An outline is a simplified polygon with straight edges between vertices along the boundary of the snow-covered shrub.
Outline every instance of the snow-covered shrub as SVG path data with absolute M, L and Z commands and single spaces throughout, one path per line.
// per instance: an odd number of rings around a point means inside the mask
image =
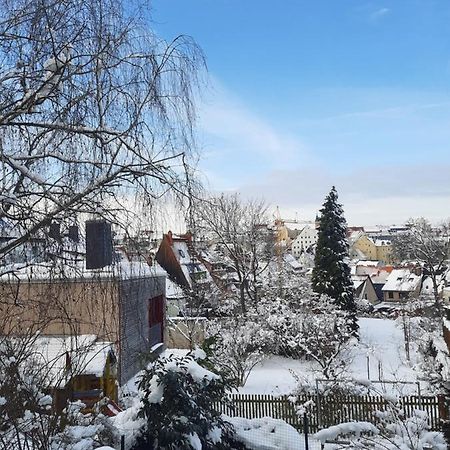
M 143 419 L 143 428 L 133 449 L 162 448 L 169 450 L 182 449 L 233 449 L 245 448 L 234 441 L 234 431 L 232 426 L 222 418 L 220 414 L 214 407 L 214 402 L 224 401 L 227 385 L 220 375 L 202 366 L 206 358 L 206 354 L 201 350 L 197 350 L 184 357 L 169 356 L 159 358 L 144 371 L 139 386 L 141 393 L 141 406 L 137 413 L 137 419 Z
M 256 318 L 231 317 L 226 319 L 211 321 L 207 330 L 207 339 L 205 343 L 210 357 L 214 364 L 239 386 L 244 385 L 251 371 L 264 357 L 268 343 L 274 339 L 273 333 L 265 327 L 263 323 Z
M 99 412 L 101 406 L 101 402 L 97 406 L 95 412 L 87 414 L 80 411 L 86 406 L 80 402 L 76 402 L 68 405 L 64 412 L 64 426 L 61 432 L 57 434 L 50 439 L 50 450 L 93 450 L 102 445 L 112 445 L 119 440 L 119 436 L 110 419 Z

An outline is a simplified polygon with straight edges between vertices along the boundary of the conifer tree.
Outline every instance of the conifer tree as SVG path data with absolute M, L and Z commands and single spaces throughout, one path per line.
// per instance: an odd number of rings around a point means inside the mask
M 343 213 L 342 205 L 338 203 L 338 195 L 334 185 L 326 198 L 321 211 L 315 259 L 315 264 L 312 275 L 312 280 L 313 288 L 316 293 L 328 295 L 343 310 L 348 312 L 349 320 L 349 326 L 355 334 L 358 328 L 356 314 L 356 304 L 354 300 L 354 290 L 350 275 L 350 269 L 346 261 L 349 255 L 349 251 L 347 237 L 347 225 Z

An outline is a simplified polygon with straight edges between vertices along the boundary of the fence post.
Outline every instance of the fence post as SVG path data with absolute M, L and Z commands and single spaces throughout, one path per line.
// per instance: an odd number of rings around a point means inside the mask
M 125 435 L 121 435 L 121 450 L 125 450 Z
M 303 424 L 304 432 L 305 446 L 305 450 L 309 450 L 308 433 L 308 419 L 306 411 L 303 416 Z
M 322 423 L 321 398 L 319 390 L 319 381 L 320 380 L 316 379 L 316 396 L 317 402 L 316 400 L 317 408 L 317 416 L 319 429 L 321 429 Z

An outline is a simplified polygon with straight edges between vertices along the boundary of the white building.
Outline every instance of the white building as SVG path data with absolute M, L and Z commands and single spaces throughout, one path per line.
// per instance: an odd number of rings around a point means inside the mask
M 305 251 L 309 249 L 317 243 L 318 235 L 318 231 L 310 226 L 305 226 L 301 231 L 297 237 L 292 244 L 292 254 L 294 257 L 298 257 Z

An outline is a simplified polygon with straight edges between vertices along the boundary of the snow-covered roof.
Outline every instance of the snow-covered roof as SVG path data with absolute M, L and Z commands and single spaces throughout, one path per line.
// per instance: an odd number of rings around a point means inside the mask
M 355 290 L 365 283 L 368 278 L 368 275 L 351 275 L 351 279 Z
M 355 264 L 358 266 L 377 267 L 381 265 L 381 262 L 377 260 L 360 260 Z
M 349 242 L 350 245 L 354 243 L 361 237 L 366 234 L 363 231 L 359 230 L 355 231 L 352 231 L 349 236 L 348 238 Z
M 365 232 L 368 234 L 377 234 L 382 232 L 383 230 L 382 228 L 378 227 L 364 227 Z
M 72 336 L 46 336 L 38 337 L 32 344 L 32 355 L 38 365 L 43 364 L 47 371 L 48 380 L 51 386 L 63 384 L 72 376 L 77 375 L 89 375 L 102 376 L 106 363 L 109 352 L 115 352 L 114 344 L 110 342 L 97 340 L 97 336 L 93 335 L 74 335 Z M 70 362 L 70 369 L 66 366 Z
M 376 246 L 390 246 L 391 244 L 391 240 L 385 239 L 374 239 L 374 242 Z
M 421 290 L 421 294 L 426 295 L 430 295 L 430 296 L 434 295 L 434 290 L 433 281 L 431 277 L 427 276 L 428 277 L 424 277 L 422 284 Z M 437 281 L 439 286 L 439 278 Z
M 299 263 L 295 257 L 288 253 L 284 254 L 283 258 L 286 263 L 290 265 L 291 268 L 296 270 L 302 268 L 302 265 Z
M 0 281 L 8 281 L 25 280 L 29 281 L 60 280 L 74 280 L 100 278 L 104 279 L 123 278 L 127 279 L 132 278 L 163 276 L 167 274 L 158 266 L 154 265 L 150 266 L 146 261 L 130 261 L 125 258 L 123 254 L 119 254 L 119 261 L 114 262 L 112 265 L 97 269 L 90 270 L 86 269 L 84 260 L 71 261 L 67 262 L 63 261 L 55 261 L 29 264 L 25 263 L 17 263 L 0 267 Z
M 176 257 L 180 264 L 186 264 L 191 262 L 192 260 L 187 244 L 185 241 L 177 240 L 174 239 L 173 244 L 173 249 Z
M 388 277 L 385 284 L 382 289 L 384 291 L 412 292 L 416 290 L 419 286 L 421 282 L 422 277 L 417 275 L 413 273 L 408 269 L 394 269 Z
M 391 272 L 385 268 L 363 265 L 356 265 L 356 275 L 369 275 L 373 284 L 385 284 Z

